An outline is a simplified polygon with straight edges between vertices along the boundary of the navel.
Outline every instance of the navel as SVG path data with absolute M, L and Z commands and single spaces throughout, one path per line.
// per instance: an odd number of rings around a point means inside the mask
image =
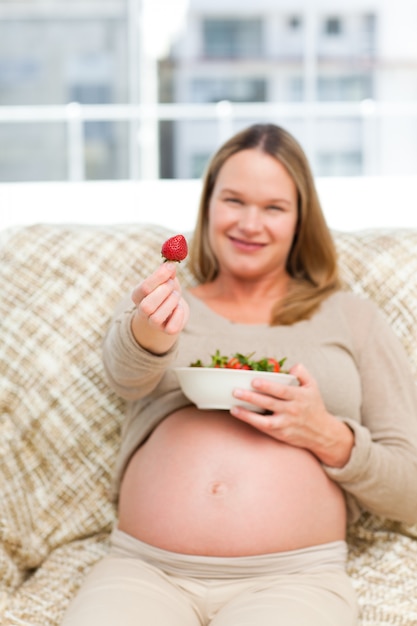
M 217 496 L 221 496 L 225 495 L 227 491 L 227 487 L 225 483 L 221 481 L 214 481 L 208 484 L 208 490 L 211 495 Z

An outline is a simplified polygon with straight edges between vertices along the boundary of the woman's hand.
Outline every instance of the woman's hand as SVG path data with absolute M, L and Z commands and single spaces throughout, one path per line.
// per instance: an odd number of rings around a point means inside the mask
M 189 315 L 189 307 L 181 295 L 181 287 L 176 275 L 176 263 L 163 263 L 154 273 L 140 283 L 132 292 L 132 299 L 138 309 L 132 321 L 132 331 L 137 342 L 146 349 L 156 354 L 162 354 L 168 351 L 175 342 L 178 335 L 187 323 Z
M 274 438 L 287 444 L 308 449 L 323 463 L 332 467 L 343 467 L 349 460 L 354 443 L 354 434 L 348 426 L 329 413 L 326 409 L 316 382 L 304 366 L 299 364 L 290 369 L 290 373 L 296 376 L 301 384 L 297 387 L 279 384 L 262 379 L 255 379 L 252 384 L 254 391 L 239 389 L 235 390 L 234 395 L 237 399 L 254 404 L 268 414 L 262 414 L 251 411 L 237 405 L 230 410 L 232 415 Z

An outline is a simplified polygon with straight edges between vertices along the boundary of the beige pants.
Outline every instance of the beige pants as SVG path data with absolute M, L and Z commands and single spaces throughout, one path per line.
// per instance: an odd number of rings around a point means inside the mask
M 355 595 L 345 570 L 346 546 L 343 540 L 311 548 L 275 554 L 232 558 L 189 556 L 166 551 L 148 545 L 116 529 L 113 533 L 110 553 L 93 567 L 80 591 L 70 606 L 62 626 L 224 626 L 352 626 L 357 623 L 357 609 Z

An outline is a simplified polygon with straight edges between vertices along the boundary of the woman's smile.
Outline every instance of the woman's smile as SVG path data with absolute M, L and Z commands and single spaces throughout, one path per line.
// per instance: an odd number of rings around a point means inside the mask
M 235 248 L 236 249 L 242 252 L 250 253 L 252 252 L 256 252 L 263 249 L 267 245 L 264 243 L 246 240 L 229 235 L 229 239 Z

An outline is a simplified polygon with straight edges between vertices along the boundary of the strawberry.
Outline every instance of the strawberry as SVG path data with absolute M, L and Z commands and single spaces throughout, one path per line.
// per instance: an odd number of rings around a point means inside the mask
M 164 242 L 162 246 L 161 253 L 164 258 L 164 262 L 169 261 L 181 262 L 185 259 L 188 253 L 188 249 L 187 242 L 184 236 L 180 234 L 171 237 Z
M 235 355 L 228 360 L 225 366 L 226 368 L 231 369 L 237 369 L 250 370 L 251 368 L 250 364 L 248 363 L 242 355 Z
M 277 359 L 269 357 L 258 360 L 253 365 L 253 369 L 260 371 L 265 371 L 278 372 L 282 371 L 282 367 L 286 359 L 286 357 L 278 361 Z
M 281 366 L 280 362 L 273 358 L 267 358 L 267 366 L 269 371 L 278 372 L 280 371 L 281 367 Z

